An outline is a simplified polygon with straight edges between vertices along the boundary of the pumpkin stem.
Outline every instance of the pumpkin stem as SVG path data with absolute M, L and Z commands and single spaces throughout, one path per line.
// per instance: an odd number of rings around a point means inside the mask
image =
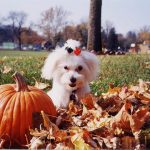
M 16 83 L 16 90 L 17 92 L 22 91 L 30 91 L 24 77 L 20 74 L 21 73 L 16 72 L 12 75 L 14 76 L 12 76 Z

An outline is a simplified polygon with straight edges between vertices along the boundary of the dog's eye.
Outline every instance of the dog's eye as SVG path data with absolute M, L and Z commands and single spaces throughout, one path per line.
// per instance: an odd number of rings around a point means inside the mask
M 78 66 L 77 70 L 80 71 L 84 68 L 82 66 Z
M 65 71 L 66 70 L 68 70 L 70 69 L 66 66 L 64 66 Z

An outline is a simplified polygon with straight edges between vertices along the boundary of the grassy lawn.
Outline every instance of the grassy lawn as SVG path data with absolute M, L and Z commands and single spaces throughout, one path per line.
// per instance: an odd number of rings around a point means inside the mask
M 107 91 L 109 83 L 114 83 L 115 86 L 121 86 L 125 85 L 136 84 L 138 81 L 138 79 L 142 79 L 146 81 L 150 81 L 150 55 L 146 54 L 142 54 L 136 55 L 132 54 L 134 55 L 114 56 L 98 56 L 100 60 L 100 74 L 97 80 L 91 83 L 92 91 L 95 93 L 99 94 L 103 92 Z M 30 85 L 34 85 L 35 81 L 35 79 L 42 82 L 49 83 L 51 82 L 45 80 L 40 77 L 42 67 L 45 59 L 48 54 L 48 52 L 40 52 L 18 51 L 4 51 L 0 50 L 0 84 L 5 84 L 14 82 L 11 77 L 12 74 L 16 71 L 22 72 L 27 79 L 27 80 Z M 3 73 L 5 69 L 6 73 Z
M 92 88 L 94 92 L 99 91 L 97 92 L 105 91 L 108 89 L 109 83 L 113 83 L 116 86 L 120 86 L 134 84 L 138 83 L 138 79 L 142 79 L 146 81 L 150 81 L 150 55 L 138 54 L 140 55 L 129 54 L 131 55 L 113 56 L 101 56 L 100 59 L 100 72 L 99 79 L 95 82 L 93 83 Z M 100 90 L 97 89 L 100 88 Z

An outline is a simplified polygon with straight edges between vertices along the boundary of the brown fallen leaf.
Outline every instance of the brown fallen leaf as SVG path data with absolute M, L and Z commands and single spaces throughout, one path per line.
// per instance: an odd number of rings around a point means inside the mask
M 3 65 L 4 61 L 2 60 L 0 60 L 0 64 Z
M 97 101 L 95 96 L 91 94 L 87 94 L 87 96 L 86 94 L 84 98 L 81 98 L 81 103 L 85 105 L 88 109 L 90 109 L 94 108 L 94 106 L 96 102 Z
M 139 79 L 139 84 L 135 86 L 131 85 L 129 89 L 129 91 L 131 91 L 141 93 L 146 92 L 148 89 L 148 84 L 141 79 Z
M 113 132 L 111 128 L 108 128 L 108 126 L 103 126 L 100 128 L 98 128 L 94 130 L 93 130 L 89 132 L 93 135 L 97 135 L 96 136 L 105 138 L 109 136 L 112 136 L 113 134 Z
M 12 68 L 9 66 L 4 66 L 3 70 L 2 71 L 3 74 L 6 74 L 10 72 L 11 70 L 12 72 Z
M 135 93 L 135 97 L 137 97 L 142 103 L 148 105 L 146 104 L 150 104 L 150 94 L 145 92 L 143 93 Z
M 56 142 L 61 142 L 66 140 L 67 136 L 67 131 L 65 130 L 61 130 L 57 127 L 59 126 L 57 126 L 49 120 L 48 116 L 42 111 L 41 112 L 44 122 L 44 125 L 47 129 L 49 131 L 49 135 L 47 136 L 51 137 L 49 138 L 54 137 Z
M 41 138 L 37 138 L 33 137 L 30 141 L 30 145 L 29 146 L 28 145 L 29 149 L 33 150 L 31 149 L 43 149 L 45 146 L 45 142 L 40 139 Z
M 69 146 L 64 143 L 59 143 L 55 145 L 57 146 L 56 147 L 52 149 L 56 150 L 73 150 L 75 148 L 73 147 L 69 145 Z M 52 148 L 52 145 L 49 144 L 51 147 L 48 147 L 47 145 L 46 150 L 51 150 Z
M 85 142 L 94 148 L 98 148 L 98 147 L 97 143 L 93 140 L 91 135 L 90 132 L 84 129 L 83 132 L 83 138 Z
M 49 132 L 46 130 L 40 130 L 40 131 L 36 129 L 32 130 L 34 129 L 30 129 L 30 134 L 35 137 L 44 137 L 48 136 Z
M 34 77 L 35 83 L 35 85 L 33 85 L 39 89 L 43 90 L 49 87 L 50 87 L 50 85 L 45 83 L 44 83 L 37 81 Z
M 140 107 L 131 117 L 130 124 L 133 134 L 135 132 L 139 132 L 141 128 L 144 124 L 147 119 L 150 115 L 149 109 L 146 107 Z
M 121 141 L 122 149 L 134 149 L 136 145 L 136 141 L 134 137 L 129 136 L 125 136 L 121 138 Z
M 109 83 L 109 88 L 107 93 L 111 94 L 118 93 L 121 91 L 121 87 L 115 87 L 113 83 Z
M 121 130 L 125 131 L 129 132 L 131 130 L 130 123 L 131 115 L 133 107 L 132 106 L 130 102 L 128 100 L 123 106 L 116 116 L 114 116 L 110 122 L 110 126 L 114 129 L 118 128 L 116 127 L 123 129 Z
M 122 129 L 124 131 L 128 132 L 132 131 L 132 133 L 137 132 L 139 132 L 142 126 L 144 125 L 145 121 L 149 115 L 149 113 L 148 108 L 144 107 L 139 108 L 136 112 L 133 112 L 133 108 L 132 104 L 128 101 L 126 101 L 126 102 L 122 108 L 118 113 L 116 116 L 114 116 L 110 122 L 111 125 L 113 129 L 117 128 L 117 127 Z
M 71 130 L 70 130 L 72 134 L 71 139 L 72 142 L 74 146 L 74 149 L 78 150 L 76 149 L 81 150 L 90 150 L 93 148 L 88 144 L 86 143 L 83 137 L 84 131 L 81 129 L 77 127 L 73 127 L 75 128 L 71 128 Z
M 103 98 L 98 101 L 98 103 L 101 107 L 102 109 L 106 111 L 111 115 L 115 115 L 117 112 L 118 114 L 118 112 L 121 108 L 123 106 L 124 102 L 119 96 L 120 95 L 118 95 L 114 96 L 108 97 L 104 99 Z
M 71 102 L 70 100 L 68 108 L 68 112 L 67 113 L 72 116 L 77 115 L 81 115 L 82 113 L 82 109 L 79 105 L 75 104 L 72 100 Z
M 2 59 L 4 61 L 10 58 L 7 56 L 3 56 Z
M 145 68 L 150 69 L 150 61 L 146 62 L 142 65 L 145 67 Z
M 53 129 L 54 131 L 55 132 L 59 130 L 59 129 L 55 124 L 51 122 L 47 115 L 42 111 L 41 110 L 42 119 L 43 117 L 44 127 L 48 130 L 49 130 Z

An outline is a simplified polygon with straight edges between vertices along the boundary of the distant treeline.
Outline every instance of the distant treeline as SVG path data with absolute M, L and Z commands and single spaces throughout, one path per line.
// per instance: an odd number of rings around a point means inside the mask
M 69 22 L 67 20 L 68 12 L 66 12 L 63 8 L 59 7 L 52 7 L 42 13 L 40 22 L 39 23 L 35 23 L 27 27 L 25 27 L 25 23 L 27 16 L 28 15 L 23 12 L 10 12 L 8 16 L 7 16 L 3 19 L 1 19 L 0 28 L 0 45 L 4 42 L 12 42 L 18 44 L 19 49 L 21 49 L 21 45 L 24 44 L 26 45 L 41 44 L 44 42 L 49 42 L 52 47 L 56 47 L 54 46 L 59 45 L 61 46 L 63 42 L 70 38 L 78 40 L 81 42 L 81 46 L 86 48 L 87 46 L 88 30 L 88 21 L 83 21 L 77 25 Z M 145 41 L 150 41 L 150 27 L 146 26 L 140 29 L 136 32 L 134 31 L 130 31 L 125 35 L 118 33 L 117 32 L 114 25 L 109 21 L 108 20 L 102 28 L 101 26 L 102 43 L 102 47 L 113 51 L 121 50 L 125 50 L 129 49 L 132 43 L 142 43 Z

